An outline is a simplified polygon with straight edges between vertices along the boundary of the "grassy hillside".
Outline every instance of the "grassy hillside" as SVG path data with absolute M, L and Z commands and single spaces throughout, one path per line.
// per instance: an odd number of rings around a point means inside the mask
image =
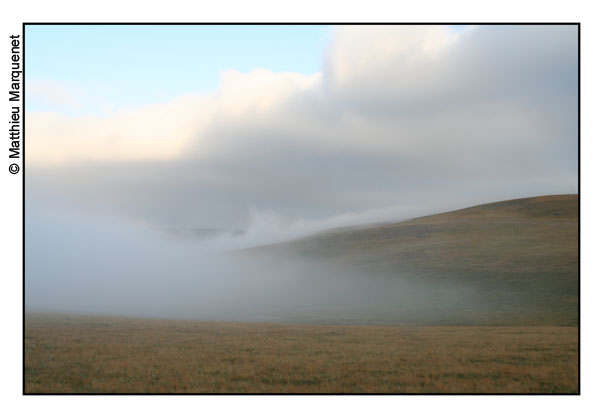
M 390 224 L 333 231 L 291 242 L 254 249 L 254 254 L 294 254 L 306 258 L 325 261 L 336 266 L 344 266 L 360 272 L 369 280 L 375 277 L 412 277 L 415 281 L 437 288 L 444 285 L 474 286 L 479 291 L 483 306 L 464 315 L 468 322 L 576 325 L 578 320 L 578 276 L 579 272 L 578 231 L 578 195 L 555 195 L 512 200 L 487 204 L 451 212 Z

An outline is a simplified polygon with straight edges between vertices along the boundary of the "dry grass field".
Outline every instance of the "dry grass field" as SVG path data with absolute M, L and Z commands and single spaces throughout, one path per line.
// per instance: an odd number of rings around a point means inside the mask
M 228 323 L 72 316 L 47 316 L 30 314 L 26 318 L 25 351 L 25 393 L 354 393 L 578 393 L 578 331 L 576 327 L 540 326 L 525 327 L 517 326 L 368 326 Z

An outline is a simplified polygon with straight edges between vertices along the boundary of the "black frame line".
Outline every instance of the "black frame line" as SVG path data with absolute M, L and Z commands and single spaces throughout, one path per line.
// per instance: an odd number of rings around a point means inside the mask
M 22 138 L 22 153 L 23 157 L 22 166 L 22 259 L 22 343 L 22 396 L 156 396 L 197 396 L 201 395 L 210 396 L 280 396 L 331 396 L 335 395 L 344 396 L 460 396 L 468 395 L 477 396 L 581 396 L 581 280 L 582 276 L 581 253 L 581 73 L 581 22 L 576 22 L 22 22 L 23 65 L 22 96 L 23 115 Z M 26 26 L 188 26 L 229 26 L 233 25 L 248 26 L 286 26 L 347 25 L 370 26 L 376 25 L 409 26 L 450 25 L 472 25 L 495 26 L 511 25 L 518 26 L 551 26 L 555 25 L 570 26 L 577 26 L 578 34 L 577 56 L 578 74 L 578 124 L 577 128 L 578 138 L 578 318 L 578 391 L 574 393 L 488 393 L 484 392 L 438 393 L 333 393 L 318 392 L 314 393 L 266 393 L 262 392 L 246 393 L 204 393 L 163 393 L 151 392 L 129 393 L 27 393 L 25 389 L 25 194 L 26 106 Z
M 276 26 L 305 25 L 303 26 L 328 25 L 361 25 L 366 26 L 377 25 L 412 26 L 445 25 L 491 25 L 495 26 L 510 25 L 533 25 L 540 26 L 563 25 L 580 25 L 580 22 L 24 22 L 23 25 L 46 25 L 50 26 L 63 25 L 79 25 L 83 26 L 96 25 L 115 25 L 144 26 L 192 25 L 197 26 L 213 25 L 218 26 L 228 25 L 249 26 L 269 25 Z
M 22 341 L 23 345 L 22 350 L 23 356 L 22 361 L 23 365 L 22 380 L 23 394 L 26 394 L 25 389 L 25 264 L 25 259 L 26 255 L 25 246 L 25 189 L 26 159 L 25 155 L 26 133 L 26 114 L 25 107 L 26 93 L 25 89 L 26 81 L 25 71 L 26 67 L 25 62 L 26 57 L 25 48 L 26 25 L 23 22 L 22 29 L 22 61 L 23 65 L 22 72 L 23 79 L 22 80 L 22 103 L 23 109 L 22 114 L 23 118 L 22 135 L 22 153 L 23 157 L 22 164 L 22 243 L 22 302 L 23 306 L 22 323 Z

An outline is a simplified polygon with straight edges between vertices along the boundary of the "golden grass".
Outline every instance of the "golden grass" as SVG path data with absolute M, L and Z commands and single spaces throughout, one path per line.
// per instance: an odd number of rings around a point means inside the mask
M 537 326 L 457 327 L 362 326 L 230 323 L 65 316 L 27 315 L 26 320 L 25 347 L 25 393 L 217 393 L 539 393 L 578 393 L 578 330 L 574 327 Z

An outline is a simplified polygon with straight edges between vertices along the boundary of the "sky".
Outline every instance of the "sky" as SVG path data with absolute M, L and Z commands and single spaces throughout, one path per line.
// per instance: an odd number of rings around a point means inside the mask
M 221 71 L 233 69 L 246 73 L 257 67 L 268 68 L 275 72 L 290 71 L 308 75 L 319 72 L 324 48 L 328 39 L 329 28 L 321 25 L 305 26 L 281 26 L 277 31 L 271 26 L 163 25 L 105 25 L 101 26 L 87 25 L 41 25 L 27 27 L 28 91 L 28 110 L 33 112 L 56 111 L 71 115 L 104 115 L 120 109 L 164 102 L 190 93 L 210 93 L 219 87 Z
M 193 254 L 224 251 L 296 238 L 334 227 L 400 220 L 502 199 L 578 192 L 578 87 L 577 26 L 264 26 L 27 26 L 26 31 L 27 174 L 26 181 L 26 268 L 30 306 L 52 308 L 69 305 L 65 294 L 90 294 L 91 289 L 107 288 L 107 301 L 117 280 L 125 298 L 150 275 L 155 278 L 156 297 L 170 286 L 149 272 L 167 271 L 168 266 L 179 265 L 173 279 L 182 293 L 203 268 Z

